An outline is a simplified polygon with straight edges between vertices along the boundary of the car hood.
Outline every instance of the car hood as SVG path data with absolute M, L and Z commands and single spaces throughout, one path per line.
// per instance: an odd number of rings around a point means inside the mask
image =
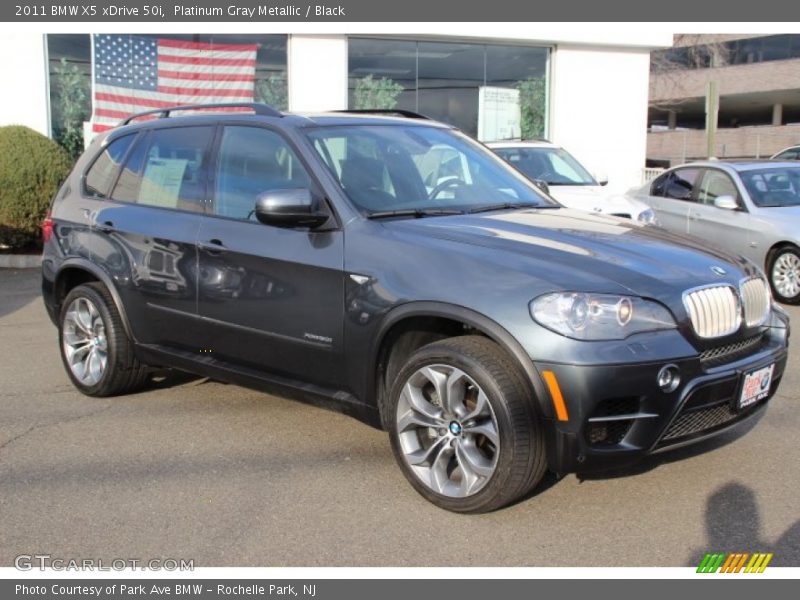
M 703 246 L 695 240 L 672 234 L 660 228 L 642 225 L 628 219 L 610 217 L 563 208 L 547 208 L 497 212 L 383 222 L 394 234 L 416 235 L 486 248 L 491 254 L 485 258 L 511 268 L 525 270 L 535 280 L 543 282 L 548 289 L 624 293 L 659 299 L 667 303 L 673 302 L 687 289 L 703 285 L 725 282 L 735 285 L 753 269 L 743 257 L 734 257 Z M 718 275 L 711 267 L 724 269 L 724 275 Z
M 549 194 L 566 207 L 592 212 L 598 212 L 606 214 L 629 214 L 634 219 L 644 210 L 650 208 L 640 201 L 620 195 L 613 195 L 607 188 L 600 186 L 592 186 L 550 185 Z

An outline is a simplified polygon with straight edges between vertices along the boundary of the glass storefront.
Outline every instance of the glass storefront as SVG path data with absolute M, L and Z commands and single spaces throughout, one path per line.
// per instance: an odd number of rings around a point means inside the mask
M 411 110 L 454 125 L 483 141 L 494 141 L 510 137 L 535 138 L 546 135 L 549 49 L 545 47 L 384 39 L 350 38 L 348 43 L 349 105 L 350 109 L 400 109 Z
M 49 74 L 51 131 L 54 139 L 66 147 L 74 156 L 83 149 L 83 122 L 90 120 L 92 108 L 92 87 L 91 76 L 92 44 L 90 35 L 50 34 L 47 38 Z M 283 110 L 288 109 L 287 82 L 287 35 L 140 35 L 135 37 L 154 39 L 164 39 L 211 44 L 257 44 L 254 91 L 255 100 L 265 102 Z

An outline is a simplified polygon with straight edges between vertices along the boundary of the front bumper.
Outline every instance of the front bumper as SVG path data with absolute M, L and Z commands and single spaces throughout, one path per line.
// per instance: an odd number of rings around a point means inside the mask
M 787 365 L 788 329 L 767 330 L 744 350 L 731 354 L 729 359 L 705 355 L 673 361 L 617 365 L 571 365 L 537 362 L 538 372 L 551 371 L 556 375 L 569 420 L 548 419 L 546 430 L 549 468 L 559 473 L 607 470 L 631 464 L 652 453 L 701 441 L 725 431 L 760 414 L 776 391 Z M 744 374 L 771 364 L 775 365 L 767 397 L 741 410 L 736 407 Z M 657 374 L 669 362 L 677 367 L 681 377 L 681 384 L 671 393 L 662 392 L 657 383 Z

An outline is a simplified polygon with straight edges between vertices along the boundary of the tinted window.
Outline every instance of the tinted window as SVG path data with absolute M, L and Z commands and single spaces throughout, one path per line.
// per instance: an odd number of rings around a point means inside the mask
M 698 169 L 679 169 L 670 173 L 666 181 L 663 195 L 670 198 L 682 200 L 692 200 L 694 187 L 697 182 Z
M 87 171 L 85 179 L 85 187 L 88 194 L 100 197 L 106 197 L 115 179 L 120 165 L 131 143 L 135 137 L 135 133 L 117 139 L 110 143 Z
M 148 136 L 143 135 L 134 146 L 128 156 L 115 186 L 111 195 L 113 199 L 128 202 L 136 202 L 138 198 L 139 188 L 141 181 L 141 171 L 149 140 Z
M 659 197 L 664 196 L 665 189 L 671 173 L 665 173 L 656 178 L 651 185 L 650 194 L 652 196 L 657 196 Z
M 757 206 L 765 207 L 795 206 L 800 205 L 800 167 L 791 168 L 772 168 L 747 171 L 741 171 L 740 177 L 752 200 Z
M 280 189 L 311 188 L 310 178 L 294 152 L 284 139 L 274 132 L 261 128 L 241 126 L 230 126 L 225 128 L 220 148 L 216 178 L 213 213 L 218 215 L 246 220 L 254 220 L 253 211 L 257 196 L 266 191 Z
M 724 172 L 713 169 L 708 169 L 705 172 L 698 191 L 698 202 L 705 204 L 713 205 L 716 198 L 723 196 L 730 196 L 737 200 L 738 192 L 732 179 Z
M 213 127 L 178 127 L 152 131 L 143 161 L 136 199 L 137 203 L 161 207 L 202 212 L 204 207 L 208 169 L 208 150 L 214 131 Z M 130 169 L 132 177 L 135 172 L 133 163 Z
M 553 186 L 564 185 L 598 185 L 593 177 L 570 154 L 561 148 L 542 147 L 538 148 L 524 147 L 498 149 L 497 153 L 531 179 L 543 180 L 549 185 Z

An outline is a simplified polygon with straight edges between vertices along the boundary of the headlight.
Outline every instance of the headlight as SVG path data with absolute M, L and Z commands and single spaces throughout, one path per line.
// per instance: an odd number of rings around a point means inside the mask
M 660 304 L 637 297 L 569 292 L 546 294 L 535 299 L 530 304 L 530 312 L 536 322 L 557 333 L 577 340 L 608 340 L 623 339 L 636 333 L 675 328 L 676 324 L 670 312 Z
M 659 223 L 655 213 L 652 209 L 647 209 L 638 214 L 637 220 L 642 222 L 646 224 L 654 225 L 658 225 Z

